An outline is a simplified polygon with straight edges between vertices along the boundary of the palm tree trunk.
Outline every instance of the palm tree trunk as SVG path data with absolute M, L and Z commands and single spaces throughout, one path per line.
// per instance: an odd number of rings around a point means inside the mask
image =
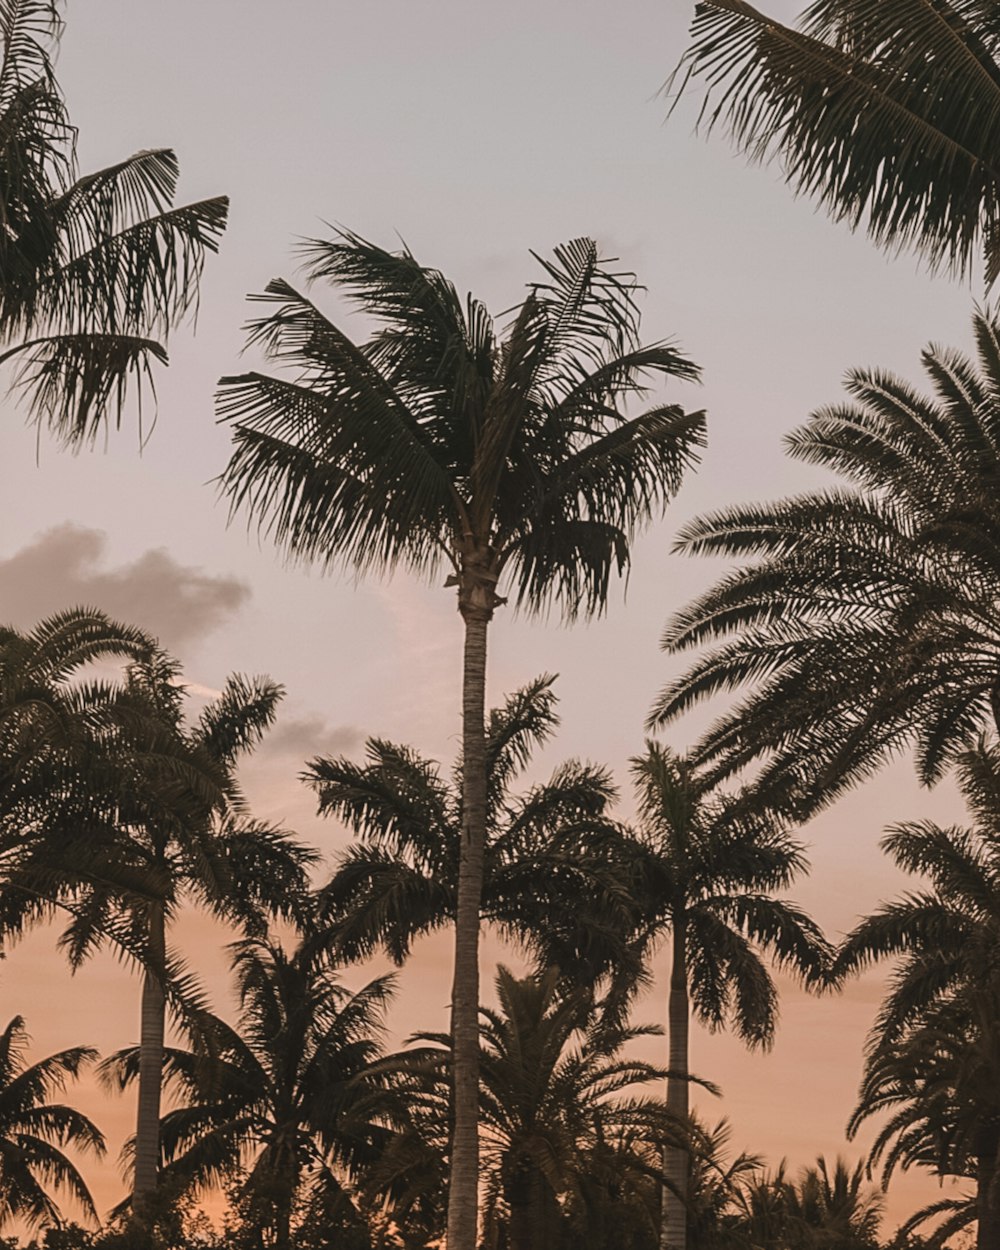
M 686 924 L 682 915 L 675 914 L 672 929 L 672 962 L 668 1004 L 668 1024 L 669 1068 L 672 1074 L 667 1080 L 667 1109 L 681 1122 L 686 1121 L 689 1113 L 689 1083 L 685 1078 L 688 1073 L 689 1011 L 686 954 Z M 683 1147 L 666 1146 L 663 1153 L 663 1187 L 660 1241 L 661 1250 L 686 1250 L 687 1216 L 686 1202 L 689 1171 L 689 1152 Z
M 1000 1245 L 1000 1147 L 996 1147 L 980 1156 L 977 1179 L 977 1250 L 996 1250 Z
M 165 962 L 165 918 L 162 902 L 151 905 L 149 921 L 149 952 L 153 966 L 145 971 L 142 993 L 134 1176 L 132 1198 L 133 1218 L 140 1223 L 146 1222 L 151 1199 L 157 1187 L 160 1157 L 160 1106 L 164 1052 L 165 996 L 161 972 Z
M 452 1043 L 452 1135 L 449 1171 L 447 1241 L 448 1250 L 475 1250 L 478 1220 L 479 982 L 478 950 L 486 820 L 485 685 L 488 623 L 492 615 L 492 587 L 473 580 L 471 586 L 460 588 L 460 608 L 465 624 L 463 687 L 462 833 L 458 885 L 451 1020 Z
M 506 1187 L 506 1196 L 509 1209 L 508 1250 L 549 1250 L 558 1243 L 558 1205 L 551 1187 L 538 1166 L 528 1159 L 518 1168 L 513 1183 Z

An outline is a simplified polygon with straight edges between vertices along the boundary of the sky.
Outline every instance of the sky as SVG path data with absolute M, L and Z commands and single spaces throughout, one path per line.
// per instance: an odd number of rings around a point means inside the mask
M 604 618 L 570 628 L 499 613 L 491 633 L 490 702 L 544 672 L 557 673 L 562 728 L 526 776 L 538 781 L 569 756 L 611 765 L 622 789 L 621 815 L 631 815 L 627 760 L 642 750 L 645 715 L 678 664 L 658 648 L 669 615 L 711 582 L 724 566 L 671 553 L 673 534 L 687 518 L 732 504 L 807 490 L 829 479 L 783 455 L 782 437 L 818 407 L 837 400 L 846 369 L 877 364 L 919 382 L 919 350 L 931 341 L 967 348 L 978 286 L 929 275 L 910 254 L 890 258 L 789 193 L 777 167 L 751 168 L 721 137 L 696 135 L 697 96 L 683 99 L 671 115 L 662 87 L 684 49 L 692 5 L 685 0 L 636 0 L 614 9 L 599 0 L 367 0 L 170 0 L 71 0 L 57 68 L 79 136 L 80 169 L 93 171 L 143 147 L 173 146 L 182 162 L 181 200 L 228 193 L 233 207 L 221 254 L 206 265 L 197 324 L 171 339 L 171 367 L 159 378 L 156 428 L 140 452 L 136 422 L 127 420 L 97 450 L 71 457 L 27 425 L 12 396 L 0 401 L 0 617 L 22 628 L 67 605 L 90 603 L 151 630 L 183 661 L 194 708 L 234 671 L 269 674 L 287 689 L 277 727 L 243 775 L 258 817 L 281 822 L 331 856 L 347 841 L 343 830 L 319 818 L 297 774 L 314 754 L 358 754 L 368 733 L 408 743 L 447 764 L 458 751 L 461 624 L 453 593 L 402 574 L 381 583 L 284 564 L 264 539 L 228 518 L 211 482 L 228 461 L 229 434 L 213 420 L 213 390 L 219 376 L 239 370 L 247 296 L 277 275 L 295 278 L 295 242 L 344 225 L 387 247 L 399 240 L 499 313 L 517 303 L 538 271 L 530 253 L 588 234 L 642 281 L 643 338 L 674 338 L 704 369 L 703 385 L 668 388 L 663 398 L 708 411 L 709 449 L 663 520 L 636 544 L 627 594 L 615 587 Z M 784 983 L 779 1038 L 770 1055 L 748 1055 L 733 1037 L 696 1035 L 692 1070 L 723 1087 L 722 1100 L 701 1101 L 705 1116 L 731 1119 L 734 1146 L 805 1166 L 818 1154 L 860 1156 L 866 1138 L 846 1145 L 842 1133 L 859 1081 L 863 1040 L 880 998 L 880 978 L 870 975 L 838 997 L 817 1000 Z M 803 829 L 814 870 L 792 890 L 835 938 L 905 883 L 877 850 L 884 826 L 907 818 L 963 819 L 953 788 L 920 791 L 904 759 Z M 55 949 L 55 931 L 41 931 L 10 952 L 0 971 L 7 1013 L 25 1015 L 36 1055 L 86 1041 L 106 1052 L 136 1040 L 139 984 L 107 956 L 69 977 Z M 395 1037 L 445 1025 L 449 984 L 448 938 L 426 940 L 405 970 L 390 1022 Z M 178 933 L 222 1010 L 228 1010 L 225 933 L 203 918 L 186 915 Z M 118 1147 L 130 1128 L 131 1104 L 109 1100 L 89 1082 L 75 1095 Z M 935 1180 L 911 1174 L 893 1183 L 888 1224 L 939 1194 Z M 86 1170 L 102 1210 L 122 1194 L 114 1161 Z M 693 742 L 712 717 L 704 708 L 665 735 L 678 750 Z M 365 331 L 331 290 L 313 295 L 353 335 Z M 663 975 L 637 1009 L 644 1021 L 665 1018 Z M 490 938 L 483 949 L 484 984 L 498 958 L 518 964 Z M 791 21 L 797 5 L 769 0 L 773 16 Z

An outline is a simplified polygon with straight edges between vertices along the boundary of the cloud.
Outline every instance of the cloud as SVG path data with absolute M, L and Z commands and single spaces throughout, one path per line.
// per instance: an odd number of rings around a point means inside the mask
M 5 561 L 0 559 L 0 620 L 24 628 L 49 615 L 72 606 L 94 606 L 127 623 L 145 628 L 169 648 L 198 639 L 222 625 L 249 600 L 250 587 L 235 577 L 209 574 L 198 568 L 181 565 L 163 548 L 149 550 L 127 565 L 109 569 L 103 567 L 108 538 L 102 531 L 66 524 L 47 531 Z
M 317 714 L 284 719 L 279 716 L 277 724 L 265 737 L 263 745 L 268 752 L 277 755 L 292 755 L 302 760 L 315 755 L 336 755 L 356 753 L 363 741 L 363 735 L 360 730 L 352 726 L 333 726 Z

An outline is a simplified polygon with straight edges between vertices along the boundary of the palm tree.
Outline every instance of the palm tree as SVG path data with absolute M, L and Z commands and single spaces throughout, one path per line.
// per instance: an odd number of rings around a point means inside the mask
M 287 834 L 250 819 L 234 772 L 239 756 L 252 749 L 272 720 L 282 690 L 268 680 L 230 676 L 219 698 L 206 706 L 194 726 L 184 725 L 184 692 L 177 663 L 161 651 L 129 665 L 116 707 L 117 725 L 103 743 L 98 787 L 99 816 L 69 830 L 61 814 L 56 838 L 47 830 L 12 853 L 7 880 L 49 914 L 56 902 L 68 907 L 72 915 L 60 940 L 74 969 L 107 940 L 115 941 L 143 964 L 139 1088 L 132 1202 L 135 1217 L 141 1221 L 157 1183 L 160 1152 L 158 1138 L 167 995 L 173 989 L 176 1007 L 194 1024 L 199 1014 L 196 987 L 167 948 L 167 927 L 183 900 L 192 900 L 241 925 L 260 926 L 262 910 L 293 917 L 305 890 L 305 869 L 315 857 Z M 88 803 L 95 788 L 91 771 L 83 787 Z
M 991 5 L 969 0 L 812 0 L 799 27 L 788 27 L 741 0 L 704 0 L 697 4 L 690 46 L 672 80 L 700 79 L 708 86 L 700 117 L 709 129 L 722 124 L 751 161 L 780 157 L 786 179 L 795 190 L 815 198 L 836 219 L 863 226 L 884 247 L 913 246 L 931 262 L 964 273 L 979 255 L 985 256 L 987 286 L 1000 274 L 1000 165 L 996 141 L 1000 119 L 1000 31 Z
M 956 351 L 930 347 L 922 357 L 936 394 L 929 398 L 881 370 L 855 371 L 846 382 L 854 403 L 822 409 L 788 441 L 793 456 L 840 472 L 854 488 L 812 493 L 774 504 L 742 506 L 694 521 L 678 539 L 687 551 L 756 559 L 756 563 L 730 574 L 675 618 L 664 643 L 678 650 L 732 635 L 662 693 L 652 716 L 661 725 L 703 697 L 750 683 L 751 694 L 717 722 L 698 751 L 717 777 L 761 756 L 759 787 L 796 802 L 803 816 L 875 770 L 886 757 L 914 745 L 921 779 L 930 785 L 982 729 L 1000 725 L 1000 640 L 994 608 L 1000 594 L 998 530 L 1000 326 L 984 314 L 973 319 L 979 365 Z
M 741 796 L 712 795 L 688 762 L 655 742 L 648 742 L 645 754 L 632 760 L 641 822 L 634 855 L 634 889 L 644 914 L 639 938 L 647 956 L 667 932 L 671 939 L 671 970 L 668 1006 L 669 1070 L 666 1107 L 683 1123 L 689 1116 L 689 1022 L 691 1007 L 702 1022 L 714 1030 L 730 1024 L 749 1046 L 770 1046 L 777 1019 L 777 990 L 761 955 L 765 954 L 809 981 L 818 982 L 826 965 L 828 948 L 817 925 L 792 903 L 773 898 L 772 891 L 786 887 L 805 866 L 804 851 L 774 814 Z M 661 1246 L 666 1250 L 683 1250 L 687 1243 L 688 1149 L 682 1141 L 665 1149 Z
M 658 1100 L 620 1094 L 664 1075 L 662 1070 L 622 1054 L 630 1040 L 659 1032 L 655 1026 L 631 1027 L 607 1016 L 587 988 L 567 987 L 557 968 L 518 978 L 501 965 L 495 980 L 499 1010 L 481 1009 L 481 1105 L 487 1229 L 504 1228 L 510 1250 L 541 1250 L 567 1243 L 564 1207 L 580 1214 L 587 1194 L 614 1166 L 621 1189 L 655 1172 L 643 1147 L 684 1130 L 671 1120 Z M 448 1034 L 421 1033 L 411 1040 L 430 1043 L 396 1057 L 400 1071 L 412 1074 L 418 1104 L 422 1102 L 427 1134 L 445 1148 L 449 1131 L 447 1073 L 453 1045 Z
M 730 1198 L 718 1241 L 699 1241 L 697 1245 L 725 1250 L 754 1250 L 764 1246 L 778 1250 L 879 1250 L 877 1237 L 883 1203 L 882 1195 L 865 1185 L 865 1164 L 859 1163 L 853 1168 L 838 1157 L 832 1170 L 821 1155 L 814 1166 L 802 1168 L 796 1177 L 790 1179 L 784 1160 L 771 1172 L 765 1172 L 758 1161 L 747 1168 L 729 1189 Z
M 607 810 L 617 794 L 607 770 L 569 760 L 557 768 L 549 781 L 516 798 L 510 789 L 536 747 L 547 741 L 558 724 L 551 677 L 542 677 L 514 694 L 490 714 L 486 733 L 487 801 L 481 916 L 509 939 L 528 947 L 543 964 L 557 965 L 564 975 L 583 984 L 633 971 L 626 936 L 635 919 L 622 852 L 627 846 Z M 320 813 L 335 817 L 362 839 L 340 855 L 335 873 L 320 895 L 320 918 L 339 957 L 349 961 L 368 958 L 381 949 L 402 966 L 419 936 L 456 923 L 461 840 L 461 767 L 456 765 L 450 785 L 437 766 L 408 748 L 369 738 L 364 763 L 320 757 L 310 762 L 304 777 L 318 792 Z
M 348 1183 L 376 1159 L 400 1110 L 395 1095 L 375 1066 L 382 1055 L 383 1014 L 392 991 L 392 977 L 379 977 L 353 994 L 344 987 L 333 964 L 315 941 L 305 938 L 289 952 L 271 936 L 244 939 L 231 948 L 241 1011 L 235 1028 L 216 1018 L 203 1022 L 210 1052 L 166 1051 L 166 1069 L 184 1103 L 163 1117 L 161 1137 L 165 1161 L 164 1178 L 181 1192 L 201 1193 L 224 1180 L 238 1180 L 237 1202 L 251 1229 L 269 1236 L 276 1250 L 290 1250 L 295 1212 L 307 1197 L 322 1210 L 338 1202 L 352 1211 Z M 137 1048 L 111 1056 L 102 1067 L 105 1080 L 122 1088 L 138 1076 L 140 1060 Z
M 763 1162 L 761 1157 L 744 1152 L 730 1154 L 732 1131 L 728 1121 L 722 1120 L 711 1128 L 698 1126 L 698 1150 L 693 1154 L 686 1188 L 687 1228 L 691 1243 L 701 1250 L 751 1250 L 758 1246 L 777 1246 L 774 1224 L 758 1220 L 748 1236 L 748 1198 L 758 1192 Z
M 964 1176 L 985 1194 L 993 1181 L 998 1142 L 997 1055 L 991 1036 L 996 1027 L 986 1034 L 964 994 L 952 995 L 916 1014 L 908 1025 L 885 1036 L 876 1025 L 867 1048 L 863 1081 L 847 1131 L 853 1135 L 866 1119 L 891 1113 L 874 1140 L 869 1157 L 869 1167 L 882 1166 L 882 1186 L 887 1187 L 896 1168 L 919 1167 L 940 1176 Z M 928 1246 L 938 1247 L 953 1234 L 976 1222 L 981 1208 L 978 1192 L 934 1201 L 912 1215 L 900 1230 L 901 1236 L 944 1216 L 929 1235 Z M 991 1229 L 987 1223 L 982 1231 L 985 1238 Z
M 810 1250 L 827 1247 L 831 1250 L 879 1250 L 877 1237 L 883 1203 L 881 1195 L 864 1186 L 865 1167 L 860 1161 L 853 1169 L 841 1158 L 837 1159 L 832 1170 L 821 1155 L 814 1166 L 803 1169 L 794 1181 L 786 1182 L 783 1188 L 789 1246 Z
M 942 1173 L 973 1176 L 977 1183 L 979 1247 L 996 1246 L 1000 1233 L 1000 1088 L 1000 985 L 995 956 L 1000 936 L 1000 852 L 995 834 L 1000 825 L 1000 746 L 981 743 L 959 759 L 959 783 L 976 822 L 974 829 L 942 828 L 930 822 L 900 824 L 889 831 L 882 844 L 902 869 L 928 880 L 927 887 L 888 904 L 861 922 L 846 938 L 833 969 L 842 978 L 890 955 L 899 960 L 870 1040 L 863 1085 L 851 1128 L 876 1111 L 891 1107 L 895 1112 L 875 1141 L 874 1161 L 884 1155 L 888 1174 L 897 1163 L 927 1165 Z
M 612 572 L 626 569 L 631 539 L 674 495 L 703 438 L 704 417 L 667 404 L 627 418 L 624 405 L 645 393 L 649 377 L 696 378 L 697 368 L 668 343 L 641 345 L 633 276 L 615 272 L 588 238 L 558 247 L 501 335 L 483 304 L 470 295 L 464 305 L 452 284 L 438 270 L 422 267 L 408 251 L 392 254 L 350 233 L 306 244 L 309 277 L 333 282 L 379 326 L 367 343 L 357 346 L 296 289 L 283 280 L 272 281 L 261 299 L 274 310 L 252 326 L 251 339 L 291 374 L 249 373 L 221 380 L 220 417 L 234 423 L 235 451 L 220 481 L 233 510 L 245 509 L 292 557 L 379 573 L 400 565 L 429 577 L 448 564 L 465 630 L 463 673 L 462 849 L 458 889 L 453 996 L 455 1134 L 449 1186 L 449 1250 L 474 1250 L 477 1201 L 478 944 L 487 798 L 484 715 L 487 632 L 507 581 L 521 609 L 534 614 L 556 604 L 567 619 L 604 608 Z
M 0 1033 L 0 1226 L 12 1219 L 22 1220 L 33 1228 L 46 1223 L 61 1223 L 60 1211 L 47 1189 L 63 1189 L 95 1223 L 98 1218 L 90 1192 L 76 1166 L 60 1149 L 66 1146 L 101 1157 L 106 1150 L 103 1135 L 87 1117 L 69 1106 L 48 1101 L 54 1093 L 62 1091 L 69 1079 L 75 1079 L 97 1054 L 89 1047 L 68 1048 L 29 1065 L 24 1058 L 28 1040 L 22 1016 L 15 1016 Z
M 90 442 L 111 416 L 119 423 L 130 390 L 149 391 L 154 363 L 166 363 L 165 341 L 169 330 L 194 302 L 205 253 L 216 250 L 226 223 L 227 201 L 224 196 L 174 207 L 178 161 L 170 149 L 143 151 L 96 173 L 79 176 L 75 156 L 75 132 L 54 75 L 50 50 L 61 25 L 55 0 L 1 0 L 0 15 L 0 364 L 11 363 L 15 382 L 28 392 L 31 412 L 68 445 Z
M 135 661 L 151 652 L 154 642 L 139 630 L 119 624 L 94 609 L 74 608 L 48 618 L 26 633 L 7 627 L 0 629 L 0 936 L 14 936 L 51 909 L 60 888 L 36 890 L 14 888 L 11 874 L 29 846 L 61 844 L 57 858 L 62 880 L 71 870 L 72 846 L 79 848 L 99 817 L 97 793 L 103 742 L 117 723 L 121 683 L 89 680 L 92 664 Z M 91 859 L 83 849 L 76 866 L 85 872 Z M 75 829 L 76 840 L 64 835 Z

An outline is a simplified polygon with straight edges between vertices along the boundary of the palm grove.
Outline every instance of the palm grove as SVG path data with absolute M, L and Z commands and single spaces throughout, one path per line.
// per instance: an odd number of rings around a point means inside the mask
M 892 1244 L 935 1247 L 972 1230 L 980 1248 L 1000 1239 L 1000 987 L 994 959 L 1000 923 L 1000 649 L 996 487 L 1000 462 L 1000 327 L 987 310 L 974 317 L 975 357 L 937 347 L 924 353 L 927 392 L 871 367 L 847 378 L 848 401 L 819 411 L 788 440 L 790 453 L 839 475 L 836 488 L 696 519 L 677 538 L 683 550 L 734 556 L 736 568 L 668 624 L 664 645 L 701 654 L 654 702 L 648 730 L 660 729 L 709 694 L 746 690 L 685 757 L 650 739 L 632 759 L 637 821 L 624 822 L 610 770 L 570 759 L 534 786 L 518 779 L 558 725 L 553 678 L 536 677 L 489 710 L 486 689 L 489 625 L 511 607 L 572 621 L 602 612 L 638 533 L 661 517 L 705 444 L 705 415 L 686 402 L 700 369 L 671 341 L 642 339 L 635 277 L 582 237 L 537 257 L 523 300 L 501 319 L 412 255 L 343 231 L 304 244 L 305 287 L 275 278 L 259 296 L 248 339 L 261 368 L 221 378 L 216 406 L 234 445 L 218 483 L 223 500 L 288 557 L 376 577 L 399 569 L 453 589 L 463 624 L 461 750 L 450 773 L 406 744 L 370 737 L 362 760 L 316 756 L 302 766 L 320 809 L 355 836 L 333 865 L 250 811 L 237 771 L 271 727 L 283 691 L 271 678 L 232 675 L 218 699 L 192 718 L 180 666 L 144 629 L 82 606 L 0 636 L 0 926 L 8 944 L 40 922 L 59 922 L 59 948 L 75 969 L 106 947 L 136 971 L 141 1023 L 138 1045 L 101 1058 L 84 1045 L 35 1059 L 21 1014 L 0 1031 L 0 1214 L 60 1246 L 388 1247 L 738 1247 L 878 1247 L 880 1202 L 869 1177 L 912 1166 L 964 1181 L 964 1192 L 919 1212 Z M 726 128 L 752 159 L 780 153 L 791 184 L 888 246 L 909 245 L 962 274 L 983 255 L 988 285 L 999 271 L 994 130 L 1000 87 L 1000 17 L 983 0 L 819 0 L 792 29 L 735 0 L 698 4 L 689 49 L 672 79 L 684 92 L 704 87 L 705 126 Z M 0 0 L 0 359 L 32 417 L 68 446 L 89 442 L 151 386 L 226 224 L 223 197 L 175 208 L 176 158 L 147 150 L 91 175 L 76 168 L 75 135 L 51 65 L 61 15 L 43 0 Z M 869 1168 L 822 1160 L 797 1174 L 731 1148 L 726 1131 L 691 1114 L 691 1089 L 717 1092 L 691 1051 L 690 1016 L 766 1048 L 777 1029 L 777 968 L 819 993 L 881 959 L 896 960 L 868 1046 L 851 1129 L 877 1118 Z M 833 946 L 786 892 L 808 867 L 796 827 L 905 748 L 927 785 L 954 773 L 968 804 L 970 828 L 914 823 L 889 830 L 884 849 L 918 881 Z M 64 1224 L 60 1200 L 97 1221 L 81 1166 L 106 1149 L 100 1128 L 64 1101 L 66 1086 L 93 1063 L 107 1087 L 137 1091 L 127 1197 L 98 1233 Z M 417 939 L 443 928 L 455 944 L 449 1031 L 419 1034 L 396 1052 L 386 1042 L 395 974 L 367 981 L 352 965 L 380 951 L 403 969 Z M 170 940 L 178 908 L 195 903 L 231 925 L 237 1019 L 218 1017 Z M 481 1006 L 479 933 L 490 924 L 524 956 L 526 972 L 497 969 L 492 1007 Z M 311 298 L 308 285 L 332 286 L 367 315 L 370 336 L 356 343 Z M 661 1021 L 638 1022 L 635 999 L 656 967 L 670 977 Z M 197 1202 L 213 1189 L 229 1199 L 226 1231 L 206 1229 Z M 635 1039 L 664 1034 L 659 1065 L 634 1058 Z

